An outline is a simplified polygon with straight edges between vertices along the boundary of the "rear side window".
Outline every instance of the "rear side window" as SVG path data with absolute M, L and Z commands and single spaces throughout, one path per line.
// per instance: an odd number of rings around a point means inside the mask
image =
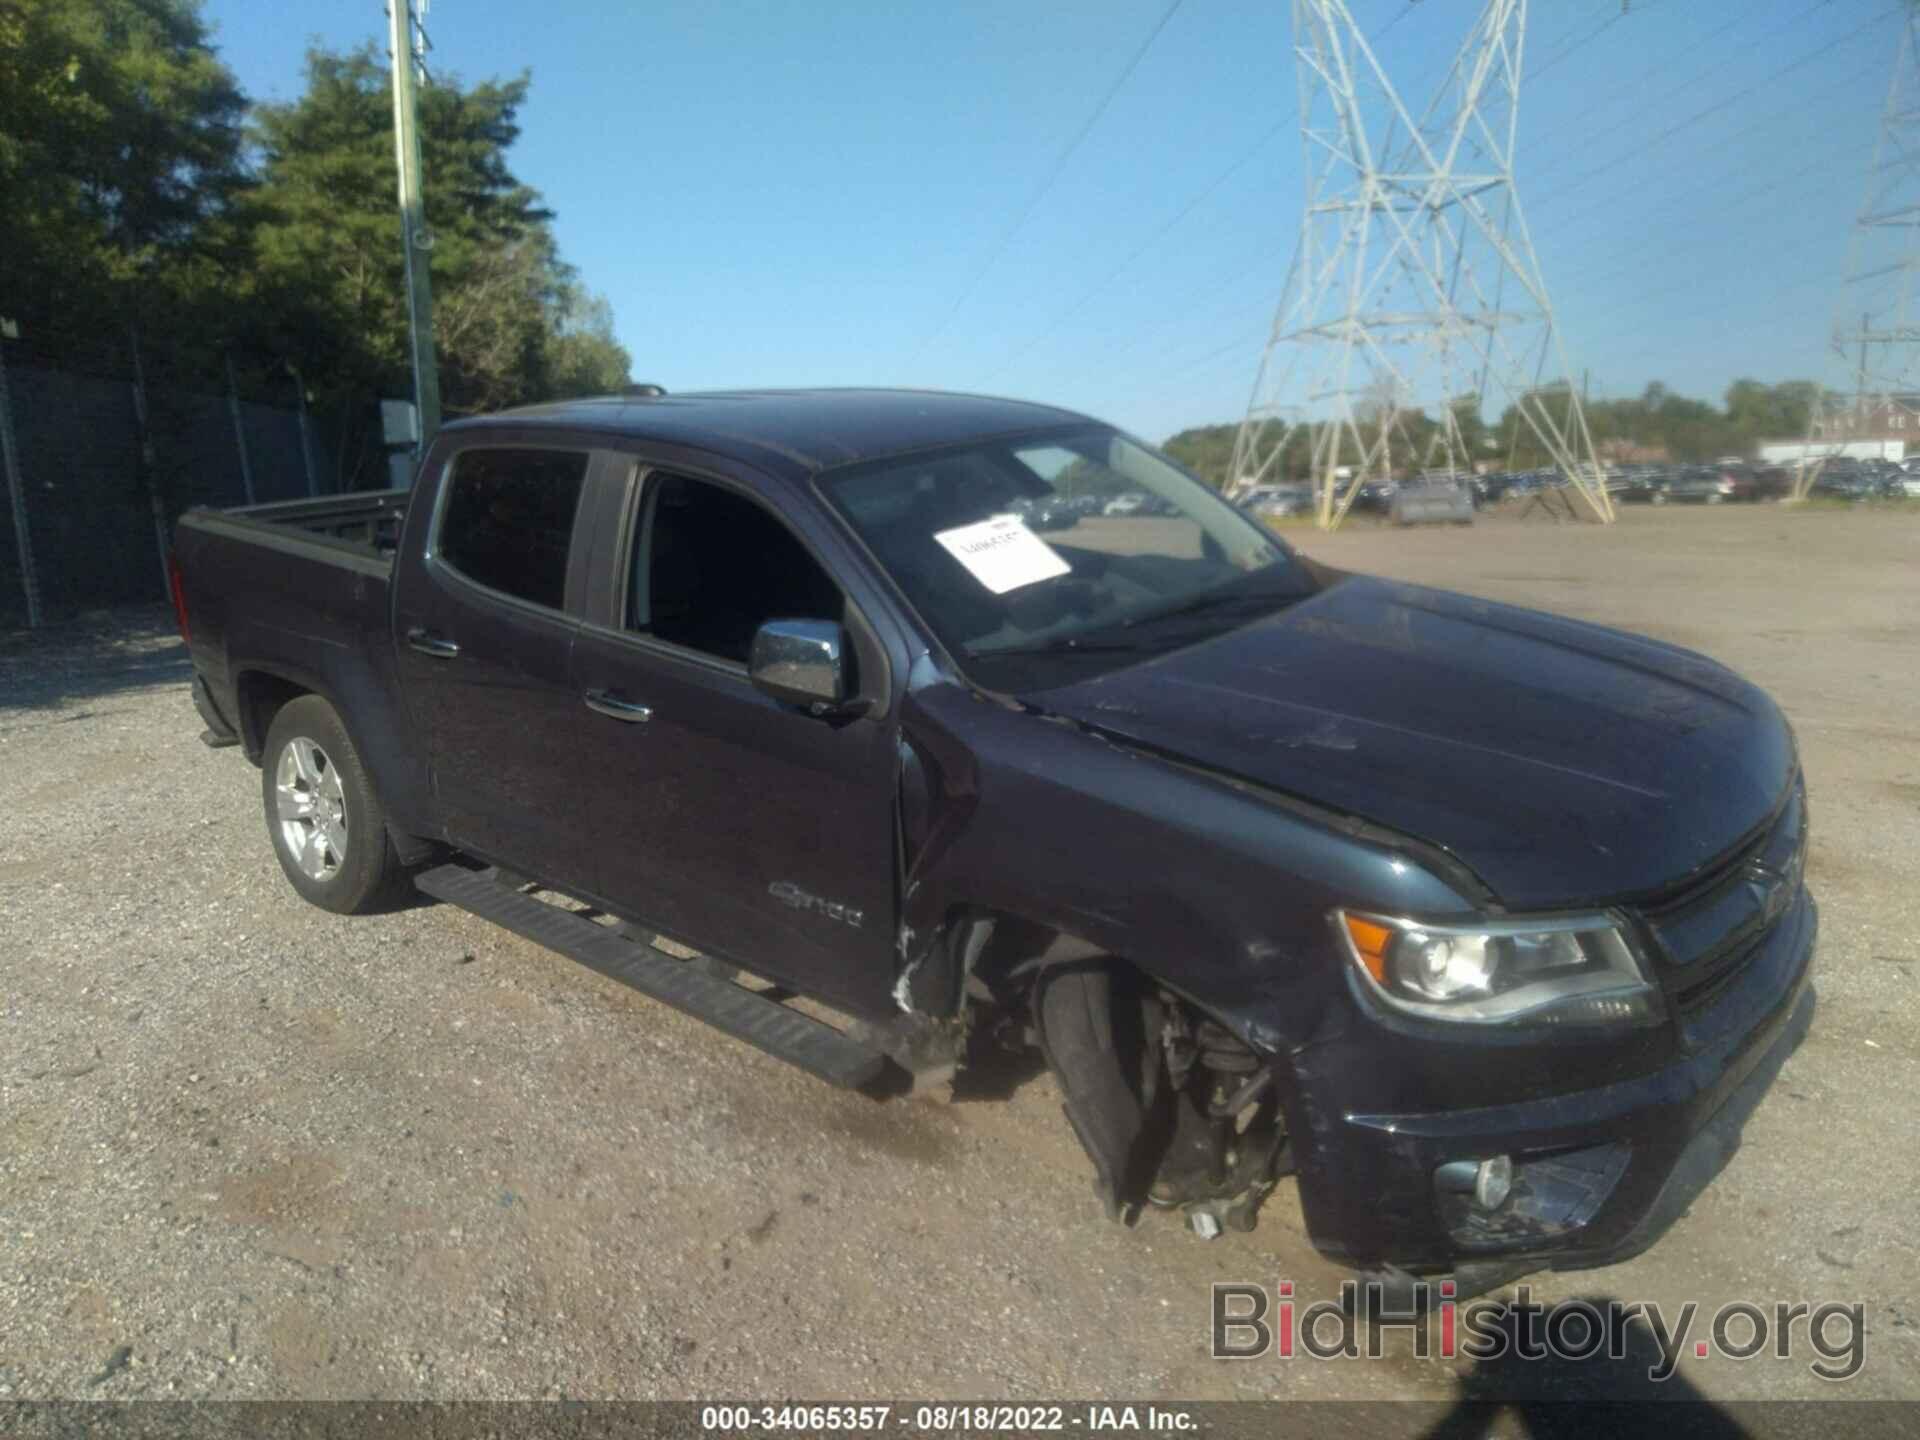
M 558 610 L 564 605 L 565 583 L 574 519 L 588 467 L 587 453 L 549 450 L 485 449 L 464 451 L 456 459 L 439 530 L 437 552 L 442 561 L 473 581 L 513 597 Z

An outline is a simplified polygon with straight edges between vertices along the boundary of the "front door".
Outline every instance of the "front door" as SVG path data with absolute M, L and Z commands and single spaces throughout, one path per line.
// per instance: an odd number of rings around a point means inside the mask
M 567 736 L 579 725 L 578 700 L 571 684 L 570 657 L 579 622 L 566 612 L 574 532 L 592 456 L 585 450 L 476 446 L 453 455 L 426 545 L 397 588 L 396 627 L 402 685 L 427 751 L 445 839 L 488 858 L 564 883 L 589 885 L 592 847 L 578 814 L 579 778 L 571 768 Z
M 583 627 L 572 649 L 575 689 L 597 718 L 577 756 L 601 781 L 591 823 L 598 846 L 600 894 L 623 911 L 719 957 L 859 1011 L 884 1013 L 895 969 L 894 733 L 883 704 L 873 718 L 822 720 L 774 701 L 749 684 L 745 663 L 752 634 L 765 619 L 845 619 L 847 601 L 810 550 L 758 499 L 723 484 L 656 472 L 646 478 L 638 507 L 620 625 Z

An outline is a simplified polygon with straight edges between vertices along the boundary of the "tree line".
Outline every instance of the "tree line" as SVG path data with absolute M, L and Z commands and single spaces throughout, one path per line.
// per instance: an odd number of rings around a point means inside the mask
M 99 365 L 145 353 L 170 375 L 221 376 L 232 362 L 244 388 L 265 395 L 302 383 L 315 408 L 353 425 L 379 397 L 411 394 L 389 74 L 381 49 L 308 52 L 303 93 L 285 104 L 250 100 L 219 56 L 197 0 L 0 0 L 0 310 L 37 354 Z M 527 74 L 470 84 L 436 71 L 419 90 L 420 133 L 442 391 L 449 414 L 620 388 L 631 359 L 614 337 L 611 310 L 561 257 L 542 197 L 514 174 L 508 160 L 531 81 Z M 343 469 L 373 460 L 349 454 Z
M 1743 377 L 1728 387 L 1723 405 L 1679 395 L 1660 382 L 1651 382 L 1639 396 L 1587 401 L 1584 406 L 1590 431 L 1603 460 L 1659 453 L 1677 462 L 1708 460 L 1732 453 L 1750 457 L 1762 441 L 1803 439 L 1823 389 L 1813 381 L 1789 381 L 1773 385 Z M 1527 471 L 1551 465 L 1550 458 L 1517 408 L 1509 405 L 1495 425 L 1484 424 L 1476 397 L 1464 397 L 1456 406 L 1457 429 L 1466 450 L 1481 467 Z M 1165 450 L 1214 486 L 1229 480 L 1238 423 L 1192 427 L 1168 439 Z M 1414 473 L 1433 464 L 1440 423 L 1420 409 L 1394 408 L 1388 447 L 1396 474 Z M 1278 467 L 1285 479 L 1306 479 L 1310 469 L 1307 433 L 1299 430 L 1289 437 Z M 1384 407 L 1377 400 L 1362 408 L 1358 429 L 1363 442 L 1370 445 L 1378 436 Z M 1536 398 L 1557 415 L 1564 415 L 1566 391 L 1544 391 Z M 1358 458 L 1355 451 L 1341 455 L 1343 463 Z

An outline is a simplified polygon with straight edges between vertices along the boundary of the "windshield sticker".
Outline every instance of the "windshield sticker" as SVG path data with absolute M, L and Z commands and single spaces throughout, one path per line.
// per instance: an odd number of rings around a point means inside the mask
M 991 592 L 998 595 L 1044 580 L 1070 573 L 1071 567 L 1015 515 L 998 515 L 981 522 L 937 532 L 933 537 Z

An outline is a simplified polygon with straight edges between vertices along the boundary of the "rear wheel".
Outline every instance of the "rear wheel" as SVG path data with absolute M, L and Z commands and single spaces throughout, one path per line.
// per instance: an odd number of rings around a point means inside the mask
M 404 872 L 387 831 L 386 816 L 335 708 L 319 696 L 306 695 L 286 703 L 271 723 L 262 756 L 263 800 L 267 828 L 283 872 L 302 897 L 318 907 L 345 915 L 381 909 L 397 891 Z

